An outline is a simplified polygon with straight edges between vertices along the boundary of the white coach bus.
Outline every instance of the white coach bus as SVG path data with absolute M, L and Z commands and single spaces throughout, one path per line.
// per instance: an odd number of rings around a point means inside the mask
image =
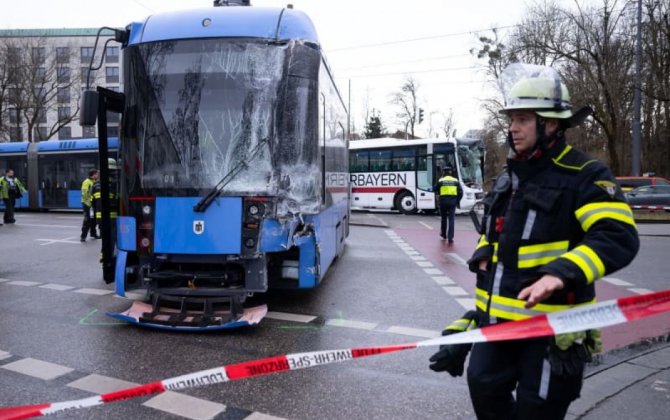
M 350 141 L 350 177 L 352 193 L 351 208 L 366 209 L 395 209 L 404 214 L 413 214 L 419 210 L 430 213 L 436 211 L 436 197 L 433 187 L 440 175 L 442 167 L 449 166 L 455 169 L 464 193 L 460 205 L 461 211 L 467 211 L 484 196 L 482 187 L 483 143 L 478 139 L 465 139 L 443 138 L 406 140 L 391 138 L 380 138 L 354 141 Z

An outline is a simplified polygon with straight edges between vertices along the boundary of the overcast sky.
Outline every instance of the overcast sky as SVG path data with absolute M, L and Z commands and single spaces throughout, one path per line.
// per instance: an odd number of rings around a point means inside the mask
M 436 130 L 442 126 L 442 116 L 453 110 L 459 135 L 481 126 L 480 102 L 487 94 L 482 64 L 470 55 L 469 50 L 477 45 L 477 34 L 489 34 L 492 27 L 500 27 L 502 33 L 520 21 L 530 0 L 295 0 L 291 2 L 275 0 L 251 0 L 252 5 L 282 7 L 289 3 L 308 14 L 313 21 L 344 100 L 348 102 L 351 85 L 351 114 L 357 130 L 362 132 L 365 110 L 374 108 L 381 111 L 382 122 L 391 131 L 400 128 L 395 115 L 397 110 L 389 104 L 390 94 L 398 91 L 406 75 L 411 74 L 419 84 L 419 102 L 425 113 L 426 122 L 415 128 L 416 134 L 427 135 L 431 117 Z M 212 0 L 0 0 L 0 29 L 124 26 L 156 12 L 194 7 L 211 7 Z M 569 4 L 572 0 L 558 1 Z

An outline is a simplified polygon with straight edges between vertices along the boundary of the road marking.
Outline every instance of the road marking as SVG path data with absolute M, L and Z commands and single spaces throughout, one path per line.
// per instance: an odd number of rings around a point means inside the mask
M 52 290 L 63 291 L 74 289 L 76 287 L 58 284 L 49 283 L 43 285 L 37 286 L 40 288 L 48 289 Z
M 446 256 L 457 262 L 466 266 L 468 265 L 466 261 L 459 255 L 455 253 L 445 253 L 445 257 Z
M 67 384 L 67 386 L 77 389 L 97 394 L 104 394 L 139 385 L 140 384 L 109 377 L 95 374 L 91 374 Z
M 445 275 L 443 276 L 433 276 L 432 278 L 437 284 L 442 285 L 451 285 L 455 284 L 454 280 L 453 280 L 449 277 Z
M 244 418 L 244 420 L 286 420 L 286 419 L 279 417 L 269 415 L 257 412 L 253 412 L 252 414 Z
M 421 329 L 405 327 L 397 326 L 391 326 L 386 331 L 390 333 L 404 335 L 422 337 L 429 338 L 433 338 L 441 336 L 441 332 L 440 331 Z
M 368 322 L 347 320 L 343 319 L 333 319 L 326 321 L 325 325 L 340 327 L 359 329 L 368 330 L 372 330 L 376 328 L 378 324 Z
M 431 226 L 425 223 L 426 222 L 419 221 L 418 223 L 422 224 L 424 226 L 428 229 L 430 230 L 434 230 L 435 229 Z
M 440 269 L 436 268 L 424 268 L 424 272 L 432 276 L 435 275 L 443 275 L 443 273 Z
M 12 281 L 9 279 L 0 278 L 0 283 L 8 282 Z
M 183 394 L 170 391 L 166 391 L 146 401 L 141 405 L 172 414 L 195 420 L 206 420 L 214 418 L 227 409 L 225 405 L 198 398 Z
M 420 255 L 413 255 L 409 256 L 412 260 L 417 261 L 424 261 L 428 260 L 424 257 Z
M 464 309 L 469 310 L 474 310 L 476 309 L 475 300 L 476 299 L 468 298 L 456 298 L 456 300 Z
M 10 281 L 6 283 L 9 285 L 22 286 L 26 287 L 30 287 L 42 284 L 43 283 L 31 281 L 25 281 L 17 280 L 15 281 Z
M 33 377 L 46 380 L 50 380 L 69 373 L 75 370 L 61 365 L 60 365 L 34 359 L 30 358 L 26 358 L 0 366 L 0 368 L 27 375 Z
M 634 285 L 626 281 L 620 279 L 609 277 L 604 277 L 600 279 L 616 286 L 622 286 L 626 287 L 628 286 L 632 286 Z
M 54 225 L 36 224 L 20 223 L 16 226 L 39 227 L 53 228 L 74 229 L 80 229 L 81 227 L 82 226 L 70 225 Z
M 41 245 L 51 245 L 57 243 L 61 243 L 78 244 L 82 242 L 79 240 L 73 240 L 77 237 L 76 236 L 72 236 L 62 239 L 54 239 L 38 238 L 34 240 L 40 241 L 44 241 L 44 243 L 39 244 Z
M 3 360 L 11 357 L 11 354 L 8 352 L 7 352 L 0 350 L 0 360 Z
M 459 286 L 446 286 L 442 288 L 450 295 L 453 296 L 468 296 L 469 294 L 466 290 Z
M 434 267 L 434 265 L 429 261 L 415 261 L 416 264 L 420 267 Z
M 289 321 L 303 323 L 309 323 L 316 319 L 316 316 L 279 312 L 272 311 L 268 311 L 266 317 L 272 319 Z
M 634 293 L 638 294 L 642 294 L 653 293 L 654 291 L 648 289 L 642 288 L 628 288 L 628 290 Z
M 114 293 L 114 291 L 105 289 L 86 288 L 82 288 L 80 289 L 74 290 L 74 293 L 78 293 L 85 294 L 102 296 Z

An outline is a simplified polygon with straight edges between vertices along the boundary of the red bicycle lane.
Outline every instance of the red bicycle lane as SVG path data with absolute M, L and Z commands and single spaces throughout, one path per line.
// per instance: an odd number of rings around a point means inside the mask
M 396 228 L 394 231 L 457 284 L 469 293 L 470 297 L 474 298 L 475 284 L 475 274 L 471 273 L 465 264 L 472 254 L 480 235 L 473 231 L 464 229 L 460 231 L 457 226 L 453 244 L 449 244 L 438 236 L 437 231 L 421 228 Z M 604 352 L 628 346 L 650 338 L 670 334 L 670 312 L 660 315 L 603 329 L 602 334 Z M 623 287 L 616 286 L 605 281 L 597 281 L 596 286 L 597 301 L 611 300 L 635 294 Z

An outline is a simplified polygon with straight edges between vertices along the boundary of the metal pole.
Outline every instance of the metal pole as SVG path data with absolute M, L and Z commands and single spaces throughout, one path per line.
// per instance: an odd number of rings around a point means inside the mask
M 642 41 L 641 36 L 642 28 L 641 24 L 642 8 L 642 0 L 638 0 L 637 5 L 637 31 L 635 57 L 635 72 L 634 105 L 633 103 L 634 110 L 632 130 L 632 176 L 640 176 L 640 154 L 641 132 L 641 67 Z

